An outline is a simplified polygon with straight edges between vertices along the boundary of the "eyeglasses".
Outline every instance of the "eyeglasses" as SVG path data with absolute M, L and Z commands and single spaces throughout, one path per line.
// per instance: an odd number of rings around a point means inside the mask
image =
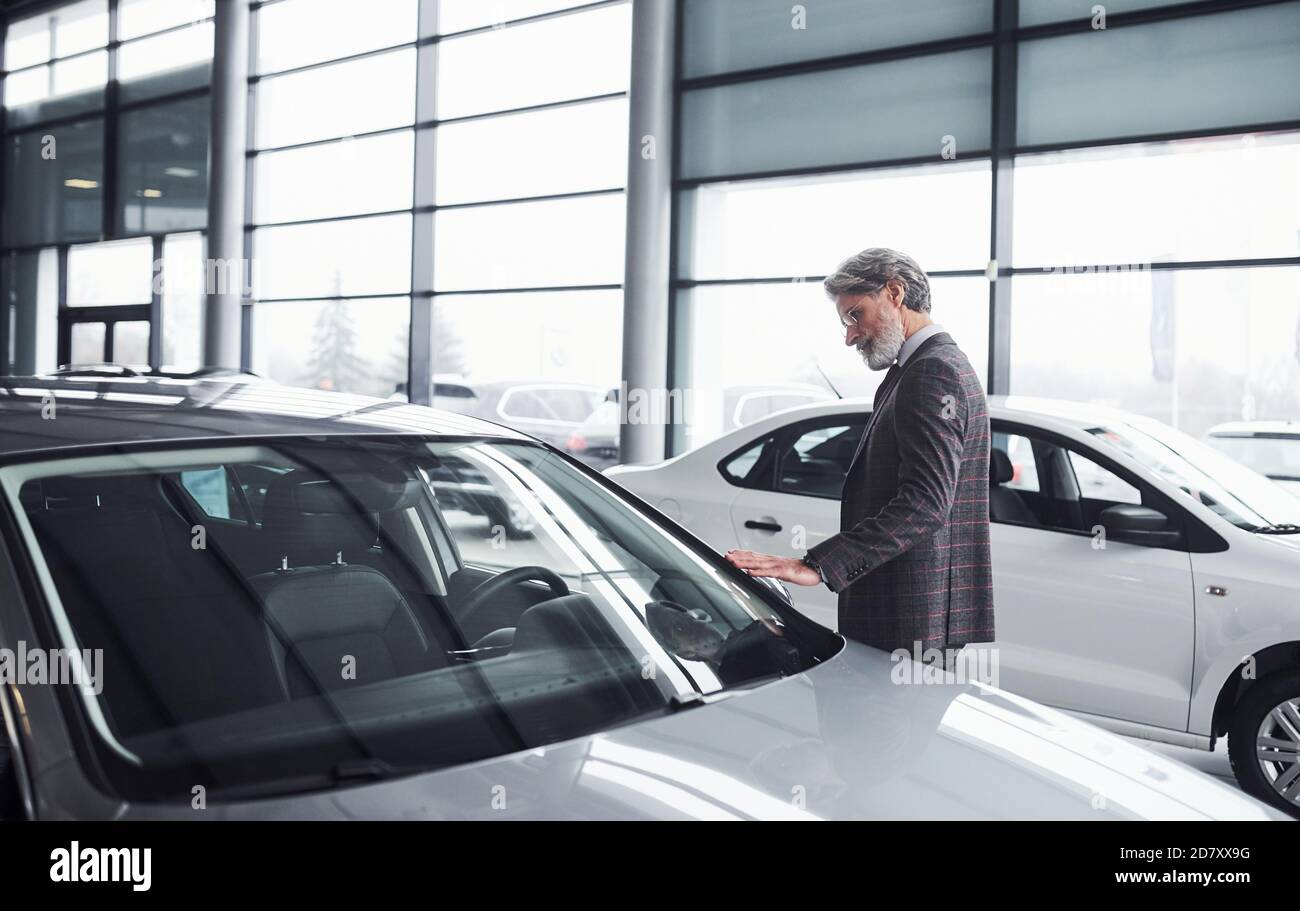
M 859 304 L 840 316 L 841 327 L 846 330 L 857 325 L 863 309 Z M 885 283 L 880 283 L 876 287 L 856 292 L 858 294 L 872 294 L 876 293 L 883 288 Z

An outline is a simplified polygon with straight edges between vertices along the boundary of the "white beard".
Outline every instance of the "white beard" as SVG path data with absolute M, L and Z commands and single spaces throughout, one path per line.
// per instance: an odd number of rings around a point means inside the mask
M 891 321 L 887 321 L 877 334 L 861 341 L 856 346 L 869 369 L 877 371 L 887 368 L 893 364 L 897 358 L 905 339 L 901 316 Z

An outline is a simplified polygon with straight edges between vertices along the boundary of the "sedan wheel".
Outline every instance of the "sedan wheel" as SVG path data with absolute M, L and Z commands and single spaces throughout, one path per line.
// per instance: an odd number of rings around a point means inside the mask
M 1292 804 L 1300 805 L 1300 698 L 1284 700 L 1272 709 L 1260 725 L 1256 739 L 1256 757 L 1263 775 L 1276 793 Z
M 1265 678 L 1254 685 L 1236 707 L 1228 738 L 1228 752 L 1236 776 L 1243 789 L 1254 796 L 1300 818 L 1300 674 L 1284 673 Z

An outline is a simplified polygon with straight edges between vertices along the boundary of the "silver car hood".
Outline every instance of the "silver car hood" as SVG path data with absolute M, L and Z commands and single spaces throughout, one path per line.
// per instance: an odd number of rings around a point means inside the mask
M 720 701 L 554 745 L 443 770 L 333 791 L 181 811 L 185 815 L 211 818 L 314 819 L 1091 819 L 1285 819 L 1259 802 L 1203 774 L 1066 715 L 982 684 L 892 683 L 890 655 L 849 641 L 837 656 L 808 672 L 735 694 Z M 176 814 L 176 807 L 121 806 L 119 816 L 145 818 Z

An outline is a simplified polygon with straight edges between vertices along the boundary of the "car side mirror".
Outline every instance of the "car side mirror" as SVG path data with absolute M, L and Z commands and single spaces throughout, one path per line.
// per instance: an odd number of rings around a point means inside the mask
M 1128 543 L 1150 546 L 1176 546 L 1181 541 L 1181 533 L 1162 512 L 1149 507 L 1127 504 L 1116 504 L 1102 510 L 1099 519 L 1107 534 L 1116 540 Z

